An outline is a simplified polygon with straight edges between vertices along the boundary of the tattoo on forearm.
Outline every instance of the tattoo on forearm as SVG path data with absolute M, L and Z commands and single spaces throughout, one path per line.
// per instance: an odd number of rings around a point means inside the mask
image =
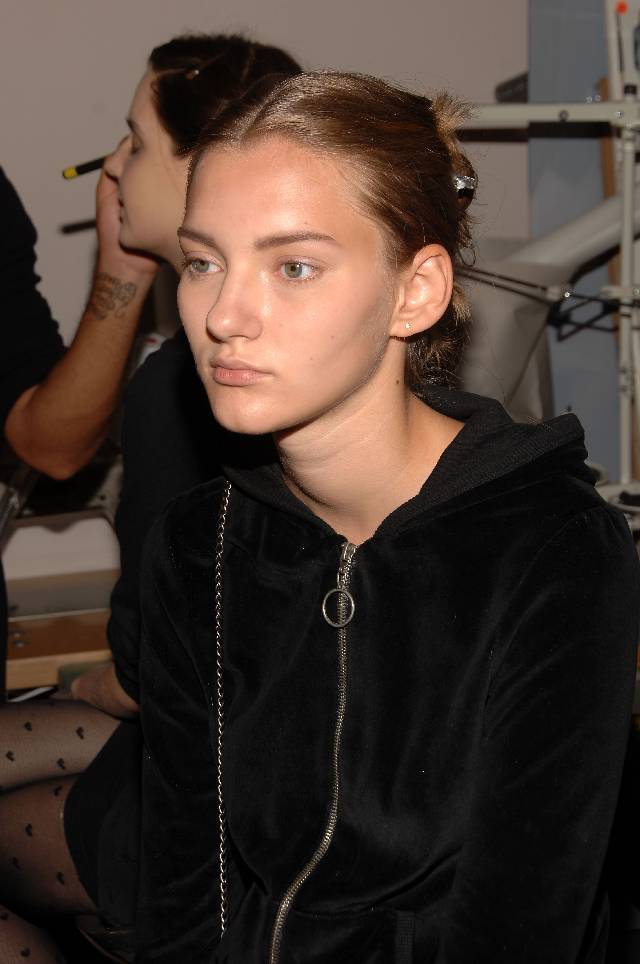
M 133 282 L 122 283 L 118 278 L 104 272 L 99 272 L 95 277 L 93 289 L 87 310 L 97 318 L 102 320 L 111 314 L 118 318 L 123 318 L 127 307 L 136 293 L 137 287 Z

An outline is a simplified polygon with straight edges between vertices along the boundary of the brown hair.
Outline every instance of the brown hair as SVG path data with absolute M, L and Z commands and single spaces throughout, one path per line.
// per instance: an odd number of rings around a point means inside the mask
M 454 132 L 466 113 L 465 108 L 446 93 L 431 99 L 392 87 L 380 79 L 359 74 L 324 71 L 302 73 L 283 81 L 270 91 L 253 93 L 217 117 L 214 125 L 204 129 L 191 163 L 190 183 L 201 157 L 215 146 L 238 146 L 273 134 L 289 137 L 318 153 L 345 159 L 354 170 L 363 208 L 382 228 L 387 237 L 390 261 L 398 267 L 406 266 L 421 247 L 434 242 L 445 247 L 455 268 L 461 263 L 462 250 L 471 246 L 468 191 L 461 195 L 453 180 L 455 175 L 475 176 L 472 166 L 461 150 Z M 455 379 L 455 371 L 467 338 L 469 311 L 462 289 L 456 281 L 449 307 L 436 326 L 408 340 L 407 381 L 416 388 L 425 383 L 452 383 Z

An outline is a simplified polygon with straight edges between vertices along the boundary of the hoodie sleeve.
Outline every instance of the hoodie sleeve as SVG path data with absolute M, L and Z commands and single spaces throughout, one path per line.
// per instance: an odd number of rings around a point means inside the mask
M 210 728 L 211 722 L 204 691 L 190 654 L 188 623 L 188 588 L 173 551 L 170 535 L 170 511 L 155 524 L 147 541 L 142 569 L 141 716 L 144 739 L 142 786 L 143 803 L 140 882 L 136 926 L 137 960 L 141 964 L 187 962 L 194 964 L 210 960 L 211 949 L 219 938 L 219 886 L 216 763 Z
M 601 892 L 601 874 L 619 788 L 631 711 L 638 632 L 638 559 L 623 515 L 603 504 L 571 519 L 535 557 L 508 605 L 496 637 L 496 662 L 487 704 L 469 827 L 441 935 L 437 964 L 564 964 L 604 960 L 607 925 L 606 899 Z

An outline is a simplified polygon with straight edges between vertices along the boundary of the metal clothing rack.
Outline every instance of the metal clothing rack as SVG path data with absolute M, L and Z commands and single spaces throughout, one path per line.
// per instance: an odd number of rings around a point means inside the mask
M 640 285 L 635 272 L 635 236 L 640 230 L 640 201 L 636 181 L 636 154 L 640 121 L 640 0 L 603 0 L 608 47 L 610 100 L 579 103 L 512 103 L 478 106 L 473 115 L 465 124 L 465 129 L 526 129 L 532 124 L 552 124 L 560 127 L 577 123 L 608 124 L 616 135 L 617 195 L 575 221 L 575 230 L 584 229 L 591 221 L 596 230 L 591 239 L 591 250 L 606 252 L 614 237 L 619 243 L 621 264 L 620 283 L 602 288 L 601 300 L 609 304 L 615 303 L 619 316 L 618 382 L 620 454 L 618 478 L 614 484 L 602 488 L 603 494 L 612 501 L 617 502 L 622 492 L 640 495 L 640 480 L 633 478 L 632 457 L 633 422 L 633 400 L 636 399 L 636 417 L 640 428 Z M 566 243 L 573 229 L 570 223 L 545 238 L 541 238 L 527 246 L 527 255 L 546 245 Z M 529 297 L 547 298 L 550 306 L 561 298 L 571 298 L 572 290 L 560 292 L 549 289 L 546 293 L 530 292 Z M 510 281 L 518 284 L 516 271 Z M 484 280 L 471 270 L 476 281 Z M 527 282 L 520 281 L 524 291 Z

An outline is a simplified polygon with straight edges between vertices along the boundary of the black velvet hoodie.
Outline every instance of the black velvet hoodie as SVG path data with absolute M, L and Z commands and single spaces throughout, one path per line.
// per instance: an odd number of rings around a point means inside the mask
M 514 424 L 496 402 L 447 390 L 433 390 L 426 399 L 431 406 L 466 423 L 416 497 L 398 508 L 355 553 L 349 586 L 356 608 L 347 630 L 346 705 L 340 750 L 337 822 L 326 854 L 296 894 L 282 930 L 279 964 L 570 964 L 603 962 L 608 910 L 600 876 L 619 785 L 632 697 L 638 621 L 638 562 L 625 519 L 598 496 L 586 465 L 582 429 L 571 414 L 540 425 Z M 142 717 L 145 739 L 142 869 L 138 930 L 139 962 L 266 964 L 277 908 L 282 896 L 315 851 L 328 824 L 339 685 L 338 633 L 322 617 L 322 597 L 334 587 L 344 539 L 297 501 L 283 484 L 277 463 L 227 473 L 232 486 L 224 543 L 223 602 L 225 713 L 223 784 L 228 824 L 230 899 L 228 926 L 220 939 L 217 825 L 214 567 L 217 520 L 223 482 L 208 483 L 173 502 L 156 525 L 148 544 L 143 579 Z

